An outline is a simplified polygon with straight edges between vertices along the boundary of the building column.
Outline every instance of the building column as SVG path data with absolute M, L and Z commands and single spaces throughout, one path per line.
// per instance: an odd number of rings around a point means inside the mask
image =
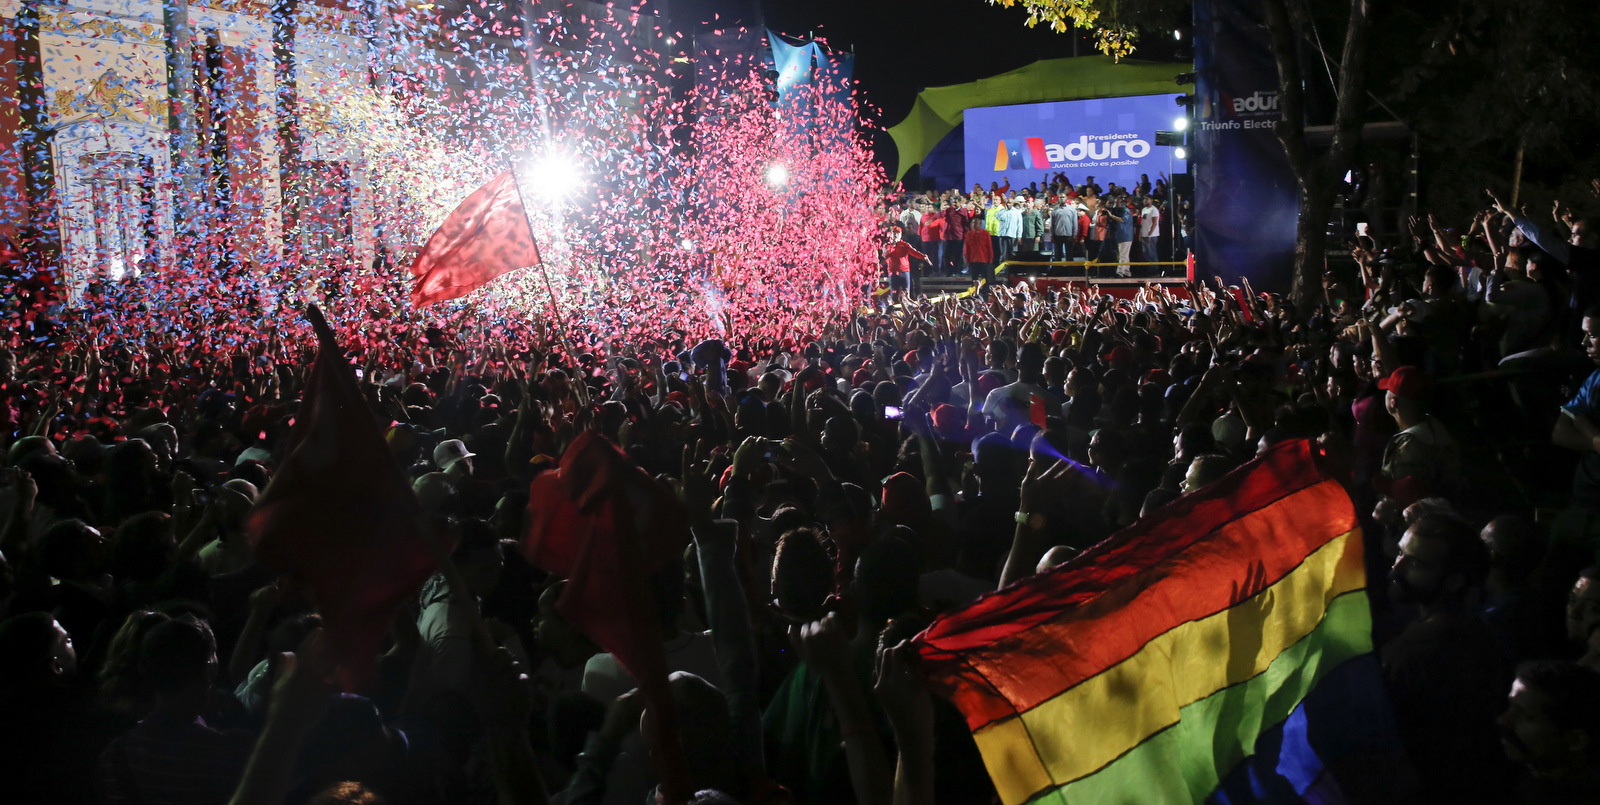
M 185 269 L 192 267 L 196 256 L 202 253 L 205 222 L 205 156 L 202 152 L 195 110 L 196 88 L 193 37 L 189 22 L 187 0 L 162 0 L 169 108 L 168 131 L 174 186 L 173 206 L 175 229 L 174 253 L 179 267 Z
M 22 237 L 25 247 L 34 253 L 42 265 L 59 265 L 62 249 L 58 204 L 56 196 L 56 175 L 50 148 L 53 133 L 50 127 L 45 81 L 39 37 L 40 29 L 39 8 L 42 0 L 24 0 L 16 18 L 16 64 L 21 122 L 18 145 L 22 155 L 28 226 Z
M 298 7 L 298 0 L 273 0 L 271 14 L 273 26 L 272 37 L 275 73 L 277 140 L 281 227 L 285 260 L 299 262 L 300 238 L 298 226 L 300 194 L 296 186 L 301 154 L 301 138 L 298 124 L 297 69 L 295 49 Z

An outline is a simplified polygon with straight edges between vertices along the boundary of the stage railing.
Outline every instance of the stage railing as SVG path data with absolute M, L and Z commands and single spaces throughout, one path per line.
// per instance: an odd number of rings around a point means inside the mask
M 1131 261 L 1127 262 L 1115 261 L 1081 260 L 1062 260 L 1058 261 L 1008 261 L 998 264 L 995 268 L 993 273 L 999 275 L 1012 266 L 1080 267 L 1087 269 L 1093 266 L 1111 266 L 1115 267 L 1126 266 L 1177 266 L 1188 267 L 1188 261 Z

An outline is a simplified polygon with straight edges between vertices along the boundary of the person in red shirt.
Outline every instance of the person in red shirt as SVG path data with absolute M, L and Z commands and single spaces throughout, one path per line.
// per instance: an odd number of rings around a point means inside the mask
M 986 228 L 979 222 L 974 220 L 967 230 L 964 243 L 964 256 L 974 278 L 986 276 L 989 265 L 994 259 L 992 238 Z
M 932 209 L 925 210 L 919 225 L 919 235 L 924 247 L 933 256 L 929 260 L 928 272 L 932 274 L 942 274 L 944 243 L 944 237 L 947 227 L 946 210 L 942 207 L 936 211 Z
M 966 272 L 966 261 L 964 255 L 965 242 L 968 226 L 969 213 L 959 198 L 951 202 L 944 211 L 946 226 L 944 230 L 944 256 L 939 268 L 940 274 L 951 275 L 960 275 Z M 950 264 L 953 271 L 946 271 L 946 263 Z
M 889 231 L 889 241 L 885 249 L 885 260 L 891 289 L 911 292 L 911 258 L 927 261 L 928 257 L 904 241 L 902 229 L 897 227 L 891 227 Z

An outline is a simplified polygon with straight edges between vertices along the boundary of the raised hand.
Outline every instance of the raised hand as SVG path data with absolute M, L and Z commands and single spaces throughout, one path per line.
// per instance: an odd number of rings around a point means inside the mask
M 897 645 L 881 647 L 876 655 L 873 691 L 896 734 L 902 736 L 932 736 L 934 728 L 934 714 L 932 698 L 922 674 L 916 664 L 916 650 L 908 640 Z
M 1072 498 L 1080 476 L 1078 469 L 1072 462 L 1065 460 L 1045 462 L 1033 458 L 1029 465 L 1021 485 L 1020 504 L 1021 511 L 1035 513 L 1055 508 Z
M 1494 209 L 1501 214 L 1509 217 L 1513 217 L 1513 213 L 1505 206 L 1497 195 L 1491 190 L 1485 189 L 1485 193 L 1489 198 Z

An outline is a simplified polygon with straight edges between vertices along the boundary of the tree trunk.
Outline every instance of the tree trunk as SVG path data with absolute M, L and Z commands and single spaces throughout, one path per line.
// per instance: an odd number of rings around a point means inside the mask
M 1297 237 L 1291 297 L 1299 310 L 1306 310 L 1323 299 L 1322 274 L 1325 269 L 1327 227 L 1335 198 L 1334 194 L 1322 188 L 1306 190 L 1303 183 L 1299 218 L 1297 225 Z
M 1265 16 L 1279 73 L 1279 104 L 1281 117 L 1275 130 L 1298 182 L 1301 194 L 1297 240 L 1290 296 L 1301 310 L 1314 306 L 1321 296 L 1321 275 L 1325 265 L 1326 227 L 1340 179 L 1350 165 L 1360 141 L 1365 100 L 1366 57 L 1371 14 L 1368 0 L 1352 0 L 1338 76 L 1337 103 L 1334 136 L 1328 152 L 1312 158 L 1305 139 L 1304 97 L 1297 41 L 1286 0 L 1265 0 Z

